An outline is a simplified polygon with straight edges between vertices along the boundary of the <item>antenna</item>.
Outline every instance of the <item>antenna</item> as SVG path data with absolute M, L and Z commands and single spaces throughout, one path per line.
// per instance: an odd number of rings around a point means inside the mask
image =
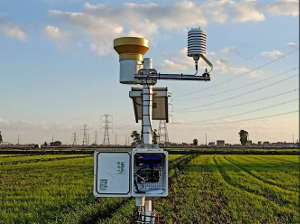
M 103 145 L 110 145 L 109 130 L 110 128 L 111 130 L 112 117 L 113 116 L 109 114 L 105 114 L 103 115 L 104 121 L 104 132 Z

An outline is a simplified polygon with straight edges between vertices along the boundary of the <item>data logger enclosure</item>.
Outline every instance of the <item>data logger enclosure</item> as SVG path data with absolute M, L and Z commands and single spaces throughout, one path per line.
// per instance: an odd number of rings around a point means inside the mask
M 100 151 L 96 150 L 94 154 L 94 195 L 97 197 L 140 197 L 144 196 L 151 197 L 164 197 L 168 195 L 168 153 L 159 148 L 148 149 L 140 148 L 135 148 L 132 152 L 109 149 Z
M 168 152 L 165 151 L 159 148 L 148 149 L 140 148 L 135 148 L 132 152 L 132 166 L 131 164 L 132 170 L 132 196 L 135 197 L 145 196 L 148 197 L 164 197 L 168 195 Z

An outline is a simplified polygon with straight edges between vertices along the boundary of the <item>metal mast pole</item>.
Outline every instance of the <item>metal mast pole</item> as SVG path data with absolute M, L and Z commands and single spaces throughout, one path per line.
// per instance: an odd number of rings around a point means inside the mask
M 147 79 L 145 79 L 145 84 L 143 84 L 142 97 L 142 141 L 144 146 L 151 145 L 152 145 L 152 127 L 151 123 L 152 117 L 152 96 L 153 98 L 152 84 L 147 83 Z M 146 199 L 146 197 L 142 197 L 142 199 L 136 199 L 144 202 L 145 221 L 145 223 L 152 223 L 152 200 L 150 199 Z M 152 60 L 149 58 L 145 58 L 144 61 L 144 69 L 152 69 Z

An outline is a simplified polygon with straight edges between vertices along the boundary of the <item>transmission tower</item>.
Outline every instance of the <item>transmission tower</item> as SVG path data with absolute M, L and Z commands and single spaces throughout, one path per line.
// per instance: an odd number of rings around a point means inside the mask
M 160 120 L 159 125 L 158 133 L 159 137 L 159 144 L 163 144 L 166 145 L 169 141 L 168 132 L 166 122 L 165 120 Z
M 97 145 L 98 133 L 99 132 L 95 131 L 95 137 L 94 144 Z
M 77 145 L 77 135 L 75 131 L 72 136 L 73 137 L 73 141 L 72 145 L 74 146 Z
M 83 129 L 81 129 L 83 132 L 83 138 L 82 145 L 84 145 L 88 144 L 88 129 L 86 124 L 84 124 L 83 127 Z
M 169 114 L 169 123 L 170 123 L 172 124 L 174 120 L 174 110 L 173 101 L 172 92 L 168 92 L 168 99 L 170 99 L 168 105 L 170 109 L 168 110 Z
M 104 127 L 104 134 L 103 145 L 110 145 L 109 130 L 110 128 L 111 130 L 112 116 L 108 114 L 104 114 L 103 116 L 104 124 L 103 129 Z

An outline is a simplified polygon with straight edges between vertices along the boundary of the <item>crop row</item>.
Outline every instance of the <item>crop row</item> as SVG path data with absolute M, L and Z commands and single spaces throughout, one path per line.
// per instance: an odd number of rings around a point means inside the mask
M 62 217 L 59 221 L 55 222 L 55 224 L 76 224 L 83 223 L 87 224 L 89 223 L 93 224 L 96 223 L 100 224 L 109 223 L 131 223 L 133 217 L 132 217 L 134 210 L 135 206 L 135 202 L 132 198 L 120 199 L 98 198 L 95 202 L 91 202 L 89 205 L 80 207 L 80 210 L 72 210 L 67 214 Z M 184 164 L 182 163 L 192 156 L 171 155 L 169 158 L 170 162 L 169 167 L 169 172 L 172 172 L 174 176 L 179 171 L 178 167 L 182 166 Z M 112 200 L 121 200 L 117 204 L 112 208 L 110 204 Z M 107 211 L 107 215 L 103 215 L 101 211 Z M 90 217 L 95 217 L 95 219 L 91 219 Z
M 299 194 L 263 182 L 238 167 L 243 167 L 244 163 L 239 163 L 240 160 L 244 161 L 245 156 L 225 156 L 219 155 L 215 156 L 207 155 L 203 155 L 196 158 L 186 166 L 183 173 L 177 177 L 170 189 L 168 198 L 160 200 L 156 203 L 157 208 L 162 217 L 164 223 L 265 223 L 299 223 L 299 218 L 297 210 L 299 205 L 298 200 Z M 277 176 L 289 170 L 292 171 L 289 163 L 281 163 L 282 170 L 277 171 Z M 273 172 L 271 168 L 265 167 L 264 172 L 266 173 Z M 255 167 L 255 158 L 254 157 L 252 162 L 248 164 L 249 171 L 252 163 Z M 236 164 L 228 162 L 229 159 L 234 160 Z
M 34 158 L 29 159 L 25 159 L 15 160 L 0 162 L 0 165 L 12 165 L 24 163 L 30 163 L 41 162 L 45 162 L 59 160 L 74 159 L 79 158 L 83 158 L 90 157 L 90 155 L 85 155 L 67 156 L 59 156 L 55 155 L 57 156 L 38 156 L 41 158 L 37 158 L 33 159 Z
M 122 207 L 119 210 L 112 214 L 111 218 L 98 220 L 97 224 L 110 224 L 125 223 L 123 224 L 129 223 L 127 224 L 132 223 L 133 219 L 133 215 L 135 206 L 135 200 L 131 199 Z M 170 156 L 172 159 L 169 165 L 169 189 L 171 185 L 172 187 L 172 183 L 175 177 L 176 178 L 181 173 L 186 165 L 187 164 L 196 156 L 194 155 L 188 155 L 184 156 L 174 155 L 175 156 Z M 154 200 L 155 204 L 156 200 Z
M 94 198 L 89 194 L 92 190 L 93 180 L 93 157 L 81 158 L 76 157 L 68 160 L 53 160 L 49 162 L 40 161 L 31 163 L 19 163 L 14 165 L 10 165 L 1 166 L 0 173 L 0 223 L 7 224 L 22 223 L 45 223 L 58 219 L 61 215 L 79 203 L 86 203 Z
M 298 156 L 290 156 L 201 155 L 192 154 L 183 156 L 169 155 L 169 194 L 167 198 L 154 199 L 154 208 L 159 212 L 161 223 L 275 223 L 299 223 L 299 217 L 297 212 L 299 195 L 298 191 L 299 183 Z M 103 223 L 130 223 L 135 206 L 135 200 L 128 198 L 103 198 L 95 199 L 92 194 L 93 180 L 93 157 L 81 158 L 77 157 L 67 160 L 53 160 L 49 162 L 40 161 L 28 163 L 18 163 L 14 165 L 8 164 L 0 168 L 0 223 L 10 224 L 17 223 L 21 224 L 26 223 L 76 224 Z

